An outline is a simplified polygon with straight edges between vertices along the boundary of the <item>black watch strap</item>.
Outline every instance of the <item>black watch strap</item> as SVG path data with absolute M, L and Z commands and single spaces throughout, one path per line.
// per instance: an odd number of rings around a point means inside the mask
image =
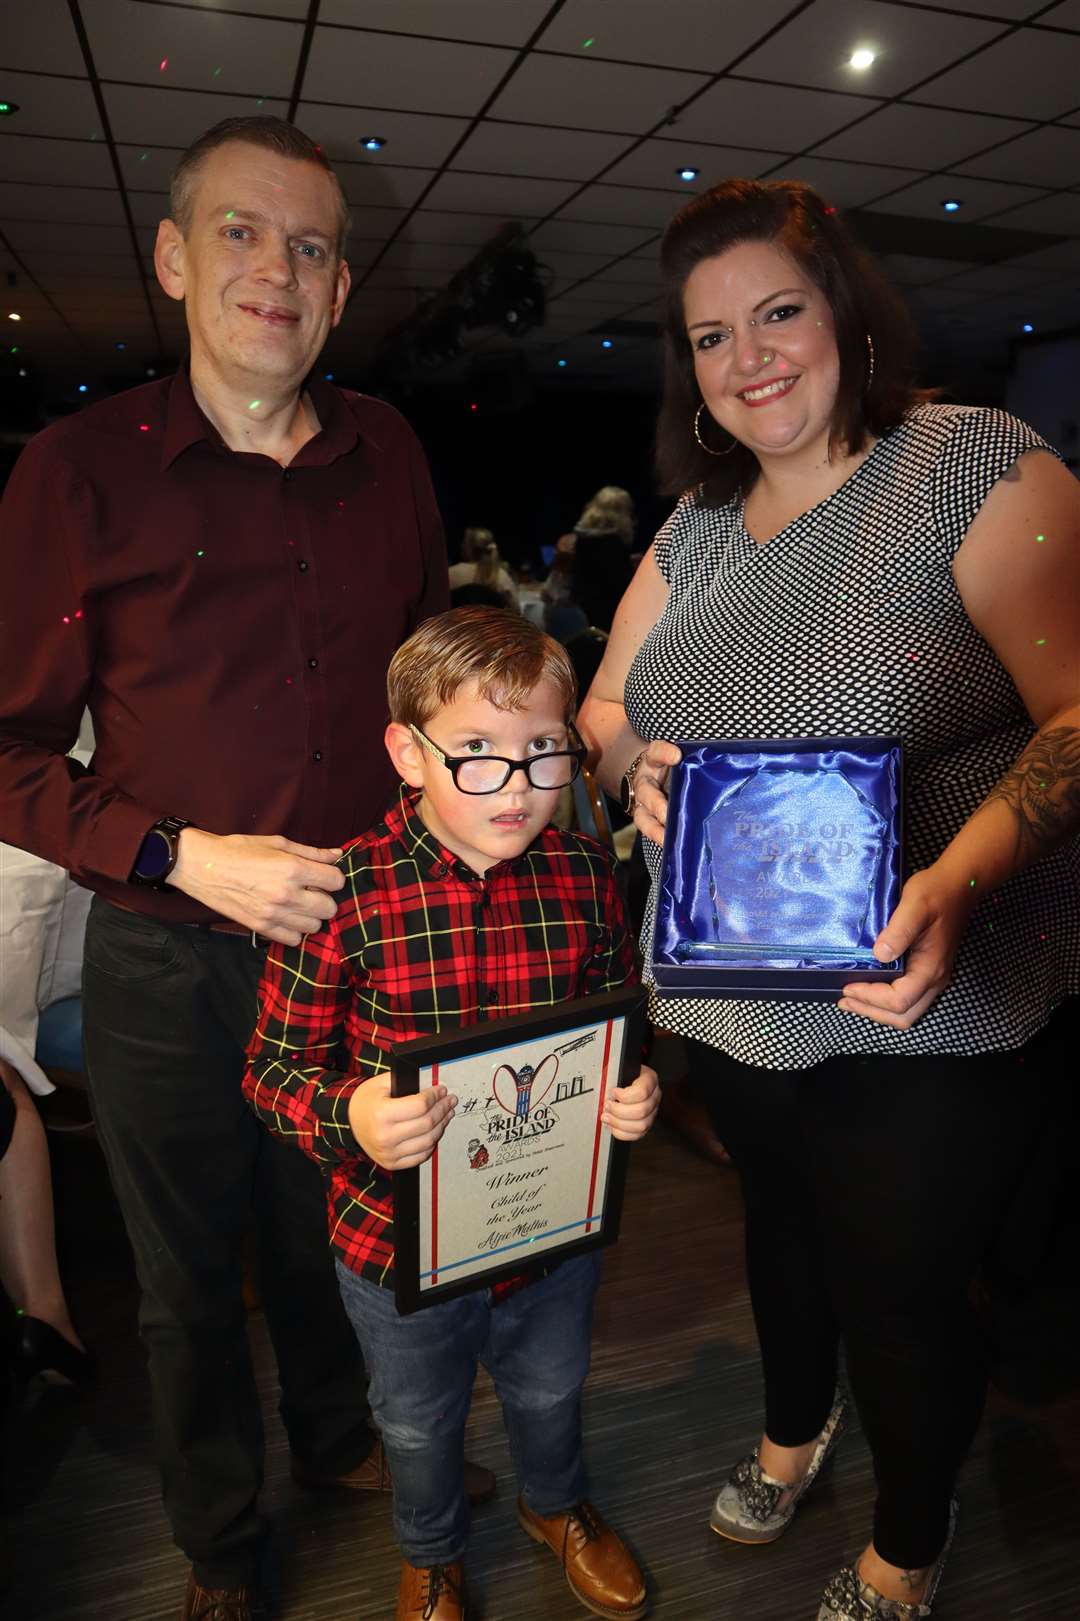
M 162 888 L 175 867 L 178 858 L 180 833 L 190 824 L 187 820 L 174 816 L 168 816 L 158 820 L 144 837 L 128 881 L 139 887 Z

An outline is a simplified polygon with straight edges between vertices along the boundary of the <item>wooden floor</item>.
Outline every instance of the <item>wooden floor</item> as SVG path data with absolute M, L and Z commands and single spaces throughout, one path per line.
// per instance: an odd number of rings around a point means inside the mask
M 787 1538 L 770 1550 L 726 1544 L 707 1529 L 709 1502 L 726 1467 L 753 1442 L 761 1420 L 753 1329 L 742 1274 L 740 1204 L 734 1175 L 700 1162 L 662 1126 L 634 1156 L 621 1244 L 607 1257 L 584 1420 L 594 1498 L 637 1550 L 649 1573 L 656 1615 L 678 1621 L 813 1621 L 822 1584 L 867 1538 L 872 1492 L 869 1458 L 859 1432 L 848 1434 L 833 1474 L 812 1494 Z M 97 1394 L 86 1402 L 56 1389 L 36 1391 L 8 1424 L 5 1499 L 11 1584 L 0 1606 L 13 1619 L 140 1621 L 175 1616 L 186 1573 L 159 1507 L 142 1358 L 135 1332 L 131 1262 L 95 1145 L 53 1137 L 63 1251 L 76 1317 L 100 1354 L 102 1369 Z M 1074 1296 L 1051 1290 L 1033 1311 L 1026 1338 L 1045 1340 L 1056 1397 L 1035 1408 L 995 1392 L 964 1480 L 961 1531 L 935 1614 L 947 1621 L 1059 1621 L 1080 1616 L 1080 1395 L 1067 1389 L 1080 1327 Z M 273 1612 L 284 1621 L 389 1621 L 398 1570 L 388 1501 L 304 1494 L 289 1481 L 284 1437 L 274 1409 L 274 1370 L 260 1317 L 251 1327 L 267 1414 L 268 1460 L 265 1505 L 276 1526 Z M 474 1407 L 469 1450 L 498 1473 L 499 1498 L 477 1513 L 467 1566 L 479 1616 L 517 1621 L 581 1616 L 551 1556 L 527 1541 L 515 1524 L 508 1452 L 490 1385 L 482 1380 Z

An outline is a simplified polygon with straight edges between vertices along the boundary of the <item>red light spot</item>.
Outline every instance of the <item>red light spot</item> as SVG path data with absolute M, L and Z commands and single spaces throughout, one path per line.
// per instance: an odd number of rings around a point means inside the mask
M 478 410 L 478 406 L 477 403 L 470 403 L 470 410 L 474 412 Z
M 65 615 L 63 618 L 63 624 L 70 624 L 71 620 L 70 616 Z
M 293 684 L 292 678 L 285 678 L 286 680 L 286 684 Z
M 81 620 L 82 616 L 82 610 L 78 610 L 74 616 L 76 620 Z
M 338 508 L 342 510 L 345 506 L 344 500 L 339 500 L 337 503 Z
M 168 59 L 167 57 L 161 60 L 159 67 L 159 71 L 162 72 L 166 71 L 168 64 Z
M 831 216 L 835 215 L 837 211 L 835 206 L 826 206 L 824 211 L 827 216 Z
M 145 432 L 149 431 L 149 424 L 139 424 L 139 431 Z

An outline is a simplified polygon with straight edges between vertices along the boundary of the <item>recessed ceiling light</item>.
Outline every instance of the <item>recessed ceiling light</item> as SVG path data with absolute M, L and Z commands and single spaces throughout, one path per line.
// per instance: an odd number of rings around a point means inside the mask
M 955 199 L 944 199 L 941 205 L 944 211 L 951 213 L 955 213 L 961 208 L 962 204 L 961 200 Z
M 88 391 L 88 387 L 86 384 L 78 385 L 78 391 L 80 394 L 84 394 Z
M 556 363 L 558 367 L 563 368 L 567 366 L 567 360 L 564 358 L 559 358 Z
M 126 344 L 123 342 L 117 342 L 114 347 L 119 351 L 124 351 L 126 348 Z
M 19 104 L 6 100 L 0 101 L 0 116 L 11 116 L 18 112 L 19 108 Z
M 155 377 L 157 374 L 156 369 L 152 367 L 145 367 L 145 375 L 149 377 Z
M 1033 324 L 1029 322 L 1025 322 L 1022 326 L 1022 331 L 1026 334 L 1031 334 L 1034 330 Z
M 334 375 L 332 372 L 324 374 L 324 380 L 330 382 L 334 381 Z
M 369 136 L 360 138 L 360 143 L 364 149 L 372 152 L 380 150 L 387 144 L 387 138 L 376 135 Z
M 613 341 L 609 338 L 605 338 L 600 342 L 603 349 L 611 349 L 613 346 Z
M 848 64 L 857 71 L 863 71 L 869 68 L 875 62 L 877 53 L 873 49 L 867 48 L 858 48 L 853 53 Z
M 700 171 L 697 167 L 686 166 L 680 168 L 675 171 L 680 179 L 688 182 L 698 178 Z
M 28 373 L 25 368 L 20 368 L 18 372 L 19 377 L 23 378 L 27 377 Z
M 8 316 L 9 320 L 18 322 L 22 320 L 21 314 L 14 312 L 10 312 Z

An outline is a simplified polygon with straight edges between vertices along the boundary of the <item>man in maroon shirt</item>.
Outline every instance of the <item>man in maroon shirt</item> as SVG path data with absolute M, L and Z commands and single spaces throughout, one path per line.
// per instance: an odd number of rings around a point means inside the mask
M 0 837 L 61 864 L 95 894 L 87 935 L 84 992 L 87 1071 L 98 1127 L 137 1260 L 167 1513 L 193 1568 L 182 1612 L 246 1621 L 255 1597 L 263 1439 L 240 1294 L 240 1245 L 250 1224 L 259 1239 L 262 1298 L 277 1357 L 295 1476 L 309 1485 L 386 1483 L 362 1402 L 363 1376 L 326 1257 L 324 1200 L 316 1169 L 260 1129 L 239 1089 L 266 939 L 294 945 L 335 913 L 337 842 L 379 819 L 393 780 L 383 746 L 385 672 L 392 653 L 419 621 L 447 605 L 447 574 L 441 528 L 422 451 L 404 421 L 382 402 L 343 392 L 309 375 L 348 293 L 345 200 L 318 147 L 278 119 L 229 120 L 200 139 L 180 161 L 154 261 L 164 291 L 185 303 L 191 363 L 177 375 L 95 405 L 40 434 L 20 457 L 4 498 L 3 553 L 11 608 L 0 644 Z M 67 758 L 85 704 L 93 715 L 98 747 L 89 770 Z

